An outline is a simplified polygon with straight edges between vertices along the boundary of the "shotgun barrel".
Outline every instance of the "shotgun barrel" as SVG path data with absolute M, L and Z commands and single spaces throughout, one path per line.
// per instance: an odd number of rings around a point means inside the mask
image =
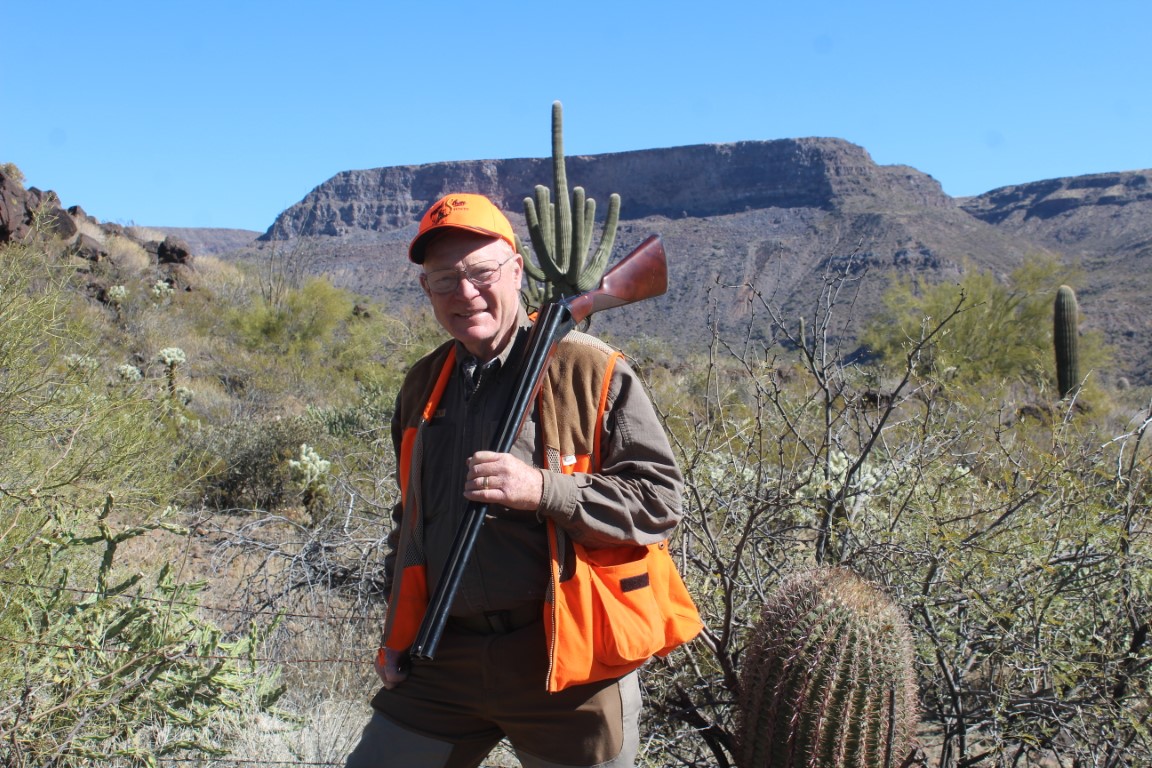
M 564 335 L 593 313 L 661 295 L 667 288 L 666 256 L 659 235 L 651 235 L 604 275 L 599 286 L 591 291 L 544 305 L 531 329 L 511 401 L 503 416 L 491 450 L 502 453 L 510 451 L 543 381 L 544 375 L 557 345 Z M 455 536 L 442 576 L 433 593 L 410 652 L 414 660 L 432 660 L 446 624 L 451 606 L 488 510 L 488 503 L 470 502 Z

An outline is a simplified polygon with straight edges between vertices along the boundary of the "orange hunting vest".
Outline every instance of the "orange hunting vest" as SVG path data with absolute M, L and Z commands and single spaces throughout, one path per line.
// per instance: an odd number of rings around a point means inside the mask
M 627 545 L 595 549 L 584 548 L 549 520 L 547 526 L 551 559 L 551 582 L 543 618 L 549 653 L 548 691 L 557 691 L 573 685 L 620 677 L 642 665 L 653 655 L 665 655 L 694 637 L 703 627 L 697 611 L 668 552 L 666 541 L 645 546 Z M 589 335 L 572 331 L 559 343 L 538 396 L 538 426 L 548 470 L 569 474 L 600 470 L 600 437 L 614 365 L 622 355 Z M 420 362 L 409 375 L 424 383 L 411 389 L 427 395 L 422 409 L 408 408 L 419 415 L 403 428 L 398 470 L 404 507 L 392 592 L 385 629 L 385 646 L 402 652 L 414 641 L 428 603 L 426 563 L 422 547 L 418 448 L 422 426 L 432 419 L 456 362 L 451 341 Z

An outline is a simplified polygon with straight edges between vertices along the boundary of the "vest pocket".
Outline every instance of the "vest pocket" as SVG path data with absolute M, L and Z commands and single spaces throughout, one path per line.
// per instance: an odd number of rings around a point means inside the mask
M 600 662 L 611 665 L 623 665 L 645 660 L 664 648 L 664 618 L 650 582 L 647 547 L 614 547 L 586 552 L 585 558 L 589 569 L 592 604 L 592 639 L 594 656 Z

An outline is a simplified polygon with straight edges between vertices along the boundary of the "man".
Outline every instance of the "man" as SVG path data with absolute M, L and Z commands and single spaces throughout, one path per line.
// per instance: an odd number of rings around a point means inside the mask
M 384 685 L 371 702 L 375 712 L 347 763 L 348 768 L 453 768 L 478 765 L 505 736 L 526 768 L 591 766 L 632 767 L 639 743 L 640 694 L 635 671 L 641 661 L 571 660 L 580 612 L 566 612 L 558 595 L 574 552 L 627 553 L 665 540 L 681 516 L 682 479 L 653 408 L 637 377 L 615 352 L 586 334 L 572 333 L 558 347 L 537 402 L 508 454 L 489 450 L 515 385 L 530 322 L 519 301 L 523 267 L 509 220 L 483 195 L 453 194 L 435 203 L 424 216 L 408 252 L 436 318 L 452 339 L 412 366 L 399 393 L 391 429 L 398 458 L 401 501 L 394 510 L 385 571 L 390 600 L 383 647 L 375 668 Z M 488 511 L 433 660 L 410 663 L 406 655 L 469 502 L 488 503 Z

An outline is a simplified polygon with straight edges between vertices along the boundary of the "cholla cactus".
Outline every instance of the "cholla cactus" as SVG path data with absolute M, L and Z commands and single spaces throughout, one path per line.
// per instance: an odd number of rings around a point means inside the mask
M 79 354 L 69 354 L 64 356 L 63 361 L 65 366 L 70 372 L 78 374 L 85 377 L 95 371 L 99 366 L 99 361 L 87 355 Z
M 172 285 L 166 281 L 161 279 L 156 281 L 151 290 L 152 295 L 157 302 L 162 302 L 171 298 L 174 293 L 174 289 Z
M 108 288 L 105 293 L 105 299 L 115 312 L 118 321 L 123 319 L 124 307 L 129 295 L 128 289 L 123 285 L 115 285 Z
M 741 672 L 737 763 L 743 768 L 896 768 L 911 754 L 918 711 L 911 636 L 904 615 L 888 597 L 844 568 L 822 568 L 791 575 L 765 606 L 752 634 Z
M 302 489 L 305 508 L 311 515 L 327 493 L 328 488 L 326 480 L 329 474 L 331 464 L 328 460 L 323 460 L 313 448 L 305 443 L 300 446 L 299 459 L 289 460 L 288 464 L 292 474 L 292 478 Z
M 167 367 L 173 367 L 186 362 L 186 356 L 182 348 L 172 347 L 161 349 L 157 356 L 158 361 Z
M 177 400 L 176 368 L 187 361 L 184 351 L 180 348 L 172 347 L 161 349 L 157 356 L 157 360 L 164 365 L 169 397 L 173 400 Z
M 143 379 L 143 374 L 137 366 L 125 363 L 116 367 L 116 373 L 120 380 L 126 384 L 131 384 L 139 382 Z
M 851 478 L 851 483 L 845 491 L 846 502 L 852 511 L 858 511 L 874 498 L 882 496 L 895 488 L 899 474 L 898 467 L 878 467 L 865 462 Z M 848 454 L 837 448 L 832 448 L 828 456 L 825 474 L 814 474 L 811 481 L 795 489 L 795 497 L 804 500 L 820 500 L 838 494 L 849 479 L 848 474 L 855 460 Z
M 599 245 L 594 255 L 588 258 L 594 224 L 595 200 L 586 197 L 582 187 L 573 188 L 570 202 L 563 149 L 561 103 L 553 102 L 552 125 L 552 155 L 555 190 L 555 204 L 551 201 L 549 188 L 540 184 L 535 187 L 535 199 L 525 198 L 524 207 L 533 249 L 539 262 L 538 267 L 523 253 L 528 279 L 525 295 L 529 304 L 537 307 L 560 298 L 585 292 L 599 284 L 613 246 L 619 219 L 620 197 L 614 193 L 609 197 L 609 207 Z

